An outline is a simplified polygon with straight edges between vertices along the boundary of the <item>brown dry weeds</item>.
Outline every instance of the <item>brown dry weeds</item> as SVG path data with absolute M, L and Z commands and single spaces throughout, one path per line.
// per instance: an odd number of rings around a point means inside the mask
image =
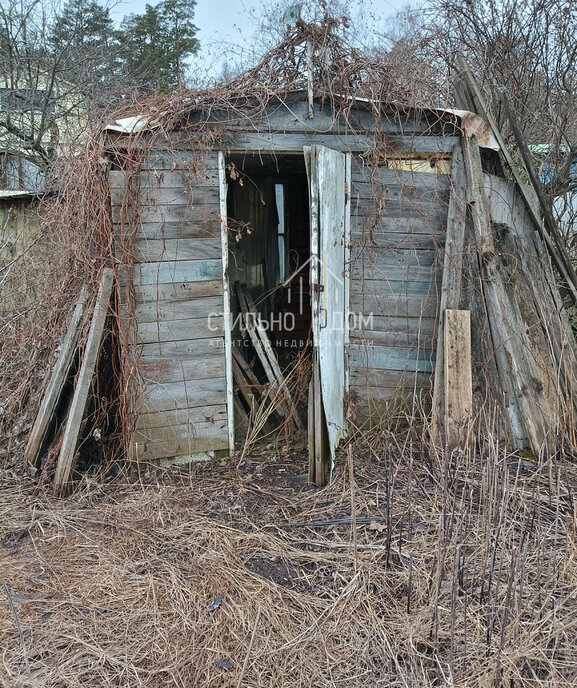
M 354 485 L 347 467 L 337 470 L 333 484 L 321 490 L 302 486 L 293 473 L 305 470 L 304 458 L 282 460 L 266 453 L 245 461 L 237 473 L 228 463 L 200 465 L 178 471 L 141 468 L 139 476 L 116 478 L 103 487 L 90 479 L 68 500 L 54 500 L 14 481 L 4 491 L 1 512 L 3 526 L 2 575 L 15 609 L 12 613 L 4 590 L 0 620 L 2 685 L 43 687 L 166 686 L 571 686 L 577 678 L 574 648 L 577 632 L 574 495 L 577 470 L 554 460 L 540 464 L 491 450 L 484 458 L 456 456 L 434 465 L 410 446 L 400 447 L 389 436 L 353 446 Z M 356 539 L 348 523 L 309 527 L 294 524 L 351 517 L 351 488 L 355 498 Z M 363 521 L 377 515 L 376 524 Z

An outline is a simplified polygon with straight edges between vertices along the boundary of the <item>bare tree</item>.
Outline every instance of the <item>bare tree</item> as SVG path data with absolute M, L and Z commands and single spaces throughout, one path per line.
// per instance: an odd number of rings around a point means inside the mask
M 412 42 L 415 50 L 428 56 L 427 61 L 438 69 L 440 93 L 445 93 L 447 104 L 454 104 L 450 96 L 457 74 L 457 54 L 464 55 L 478 80 L 491 109 L 505 133 L 510 132 L 508 120 L 499 100 L 498 87 L 505 87 L 508 91 L 519 127 L 534 156 L 534 164 L 540 171 L 551 209 L 560 215 L 564 204 L 565 210 L 577 206 L 571 199 L 577 192 L 577 178 L 574 161 L 577 155 L 577 4 L 572 0 L 443 0 L 434 2 L 428 0 L 424 7 L 411 15 L 410 31 L 402 32 L 402 40 Z M 573 220 L 566 212 L 563 218 L 565 231 L 571 232 Z

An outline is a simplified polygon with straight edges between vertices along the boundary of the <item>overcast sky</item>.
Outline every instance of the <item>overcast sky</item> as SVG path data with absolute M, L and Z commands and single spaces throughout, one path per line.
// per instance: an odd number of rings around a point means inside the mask
M 229 61 L 233 66 L 239 53 L 252 43 L 258 40 L 258 36 L 253 33 L 263 6 L 270 4 L 263 0 L 197 0 L 194 21 L 198 29 L 197 37 L 200 41 L 201 49 L 194 62 L 205 67 L 207 71 L 218 74 L 224 61 Z M 406 7 L 409 3 L 405 0 L 351 0 L 350 5 L 352 14 L 361 18 L 367 26 L 368 30 L 377 31 L 387 19 Z M 127 14 L 144 12 L 147 0 L 125 0 L 118 3 L 110 13 L 118 22 Z M 149 0 L 148 4 L 156 4 L 157 0 Z M 279 17 L 280 25 L 283 17 Z

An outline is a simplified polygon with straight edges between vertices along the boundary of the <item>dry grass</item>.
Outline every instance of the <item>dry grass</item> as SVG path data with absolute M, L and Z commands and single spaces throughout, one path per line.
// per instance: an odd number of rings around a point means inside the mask
M 2 570 L 17 616 L 3 597 L 0 626 L 3 686 L 102 686 L 570 686 L 576 681 L 575 516 L 573 501 L 577 473 L 572 466 L 552 460 L 541 464 L 492 451 L 484 458 L 448 456 L 440 465 L 430 463 L 407 443 L 403 448 L 388 436 L 352 446 L 353 472 L 343 465 L 331 486 L 321 490 L 300 487 L 290 473 L 305 468 L 304 461 L 281 464 L 269 452 L 243 463 L 238 474 L 229 472 L 228 465 L 201 465 L 179 472 L 143 468 L 140 477 L 116 479 L 104 488 L 88 480 L 72 499 L 57 502 L 15 483 L 5 489 L 1 514 L 4 529 Z M 319 526 L 294 525 L 318 520 L 351 518 L 351 495 L 357 520 L 354 538 L 350 523 Z M 210 604 L 221 594 L 222 604 L 210 611 Z M 372 524 L 365 522 L 372 515 L 382 519 Z

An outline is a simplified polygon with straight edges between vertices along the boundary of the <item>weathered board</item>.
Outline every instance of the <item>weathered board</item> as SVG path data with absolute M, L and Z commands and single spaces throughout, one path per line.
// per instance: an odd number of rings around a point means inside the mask
M 435 364 L 435 336 L 440 269 L 446 232 L 450 182 L 448 176 L 436 172 L 428 173 L 394 170 L 380 167 L 373 171 L 357 159 L 353 172 L 351 190 L 352 202 L 350 269 L 351 279 L 350 302 L 350 352 L 349 356 L 351 389 L 357 396 L 357 413 L 361 420 L 387 407 L 386 399 L 415 399 L 429 393 Z
M 134 319 L 136 339 L 134 346 L 142 383 L 141 395 L 137 403 L 136 429 L 130 447 L 130 457 L 139 460 L 153 460 L 230 449 L 229 419 L 227 411 L 226 362 L 224 342 L 224 302 L 218 153 L 205 155 L 156 151 L 147 156 L 138 173 L 111 172 L 112 215 L 116 223 L 116 251 L 121 267 L 121 312 Z

